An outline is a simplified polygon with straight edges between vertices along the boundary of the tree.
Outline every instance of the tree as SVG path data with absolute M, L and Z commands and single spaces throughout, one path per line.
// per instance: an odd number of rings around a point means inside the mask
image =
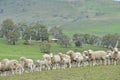
M 18 26 L 14 24 L 14 23 L 11 19 L 7 19 L 3 21 L 1 30 L 3 35 L 9 44 L 15 45 L 17 40 L 18 40 L 19 36 Z
M 112 47 L 114 48 L 116 44 L 117 41 L 120 41 L 120 35 L 116 34 L 108 34 L 102 37 L 102 46 L 109 48 Z M 120 46 L 119 44 L 118 46 Z
M 57 26 L 53 27 L 49 30 L 50 35 L 54 36 L 53 37 L 53 38 L 58 39 L 60 35 L 64 34 L 63 33 L 61 28 L 59 27 L 55 27 Z
M 67 36 L 63 34 L 60 36 L 59 34 L 58 44 L 62 45 L 63 46 L 67 47 L 71 45 L 70 40 L 71 39 Z
M 76 47 L 81 47 L 83 42 L 83 35 L 81 34 L 74 34 L 73 37 L 73 41 Z
M 33 27 L 34 30 L 36 35 L 34 36 L 36 36 L 36 40 L 44 41 L 48 41 L 49 37 L 48 30 L 46 27 L 46 26 L 39 24 L 35 24 Z
M 73 37 L 73 42 L 75 43 L 76 47 L 79 47 L 83 45 L 81 44 L 89 44 L 92 45 L 100 43 L 96 41 L 100 40 L 99 39 L 99 37 L 94 35 L 86 34 L 74 34 Z
M 19 26 L 20 38 L 20 39 L 24 39 L 24 34 L 26 30 L 28 27 L 29 26 L 25 23 L 19 23 L 18 26 Z
M 33 36 L 35 36 L 35 30 L 34 32 L 33 27 L 27 27 L 25 30 L 23 35 L 25 42 L 24 44 L 31 44 L 31 39 L 32 41 Z

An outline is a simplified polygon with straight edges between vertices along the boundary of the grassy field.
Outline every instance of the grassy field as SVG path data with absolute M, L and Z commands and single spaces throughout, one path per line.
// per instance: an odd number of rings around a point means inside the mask
M 31 45 L 23 45 L 23 42 L 25 41 L 19 40 L 16 45 L 9 45 L 5 43 L 7 42 L 3 39 L 0 39 L 0 60 L 4 58 L 13 59 L 18 59 L 23 56 L 29 58 L 31 58 L 35 60 L 37 59 L 41 59 L 41 58 L 44 53 L 41 53 L 39 45 L 40 45 L 40 43 L 35 41 L 34 42 L 33 40 Z M 86 45 L 81 48 L 77 48 L 73 45 L 67 48 L 66 48 L 55 43 L 53 44 L 51 44 L 51 52 L 55 54 L 59 53 L 57 52 L 61 52 L 65 53 L 69 50 L 71 49 L 75 51 L 78 51 L 82 52 L 82 51 L 90 49 L 97 50 L 101 49 L 102 50 L 108 50 L 106 49 L 101 47 Z
M 53 70 L 47 71 L 37 72 L 25 73 L 21 75 L 11 75 L 3 77 L 0 77 L 0 80 L 119 80 L 120 76 L 120 66 L 108 65 L 110 66 L 99 66 L 91 67 L 89 66 L 76 68 L 76 67 L 69 69 L 70 68 L 64 69 Z M 33 41 L 32 40 L 32 45 L 23 45 L 23 41 L 18 41 L 16 45 L 8 45 L 4 39 L 0 39 L 0 60 L 5 58 L 12 59 L 18 59 L 22 56 L 24 56 L 28 58 L 30 58 L 34 60 L 41 59 L 41 58 L 44 53 L 41 53 L 39 47 L 39 42 Z M 107 50 L 107 49 L 96 46 L 85 45 L 81 48 L 76 48 L 73 44 L 71 47 L 65 48 L 59 45 L 55 44 L 51 44 L 52 48 L 51 47 L 51 52 L 55 53 L 53 54 L 58 54 L 56 53 L 61 52 L 65 53 L 67 51 L 71 49 L 73 50 L 82 52 L 82 51 L 90 49 L 97 50 Z
M 108 65 L 110 66 L 102 66 L 88 67 L 90 66 L 75 68 L 60 69 L 56 70 L 45 71 L 39 72 L 27 73 L 20 75 L 13 75 L 4 77 L 0 77 L 0 80 L 119 80 L 120 78 L 120 68 L 119 64 L 118 66 Z
M 115 2 L 112 0 L 65 0 L 0 0 L 0 23 L 1 25 L 2 21 L 8 18 L 12 19 L 15 23 L 20 23 L 24 22 L 28 24 L 40 23 L 46 25 L 48 28 L 53 27 L 58 25 L 63 29 L 64 33 L 70 36 L 71 36 L 76 33 L 81 33 L 85 34 L 85 33 L 98 35 L 101 36 L 107 34 L 111 34 L 116 33 L 120 34 L 120 8 L 120 4 L 117 2 Z M 103 66 L 87 67 L 72 68 L 70 69 L 68 68 L 64 70 L 62 69 L 47 71 L 28 73 L 26 73 L 22 75 L 12 75 L 4 77 L 0 77 L 0 80 L 119 80 L 120 78 L 120 65 L 115 66 L 111 65 L 107 66 Z M 32 40 L 32 45 L 23 45 L 24 41 L 20 40 L 17 43 L 17 45 L 8 45 L 4 39 L 0 39 L 0 60 L 5 59 L 3 58 L 14 59 L 18 59 L 22 56 L 33 59 L 34 60 L 41 59 L 44 53 L 41 53 L 39 45 L 39 42 L 33 41 Z M 65 48 L 59 45 L 55 44 L 51 44 L 51 50 L 55 55 L 59 52 L 67 53 L 65 52 L 71 49 L 75 51 L 79 51 L 81 52 L 85 50 L 91 49 L 96 50 L 108 50 L 97 46 L 85 45 L 81 48 L 77 48 L 73 45 L 67 48 Z

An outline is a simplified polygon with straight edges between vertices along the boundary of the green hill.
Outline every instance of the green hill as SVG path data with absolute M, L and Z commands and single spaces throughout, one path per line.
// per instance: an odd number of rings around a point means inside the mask
M 49 27 L 60 25 L 58 26 L 62 27 L 65 32 L 66 33 L 71 35 L 75 33 L 87 33 L 100 34 L 116 33 L 120 33 L 119 30 L 120 22 L 119 24 L 120 18 L 120 11 L 119 6 L 120 8 L 120 3 L 112 0 L 0 0 L 0 23 L 7 18 L 10 18 L 17 23 L 25 22 L 31 24 L 36 23 L 40 23 L 45 25 Z

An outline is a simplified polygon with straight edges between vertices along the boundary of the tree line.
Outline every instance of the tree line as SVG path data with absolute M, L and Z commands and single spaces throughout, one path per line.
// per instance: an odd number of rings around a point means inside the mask
M 40 47 L 44 49 L 43 52 L 49 52 L 49 50 L 45 50 L 51 47 L 50 46 L 48 43 L 49 41 L 49 37 L 51 36 L 56 39 L 58 39 L 57 43 L 62 46 L 67 47 L 71 46 L 72 42 L 76 47 L 82 47 L 83 44 L 86 44 L 100 46 L 108 48 L 113 47 L 114 47 L 117 41 L 120 42 L 120 35 L 118 34 L 108 34 L 103 36 L 99 36 L 90 34 L 79 34 L 75 33 L 72 37 L 72 38 L 64 34 L 62 29 L 59 27 L 53 27 L 50 29 L 49 29 L 44 25 L 36 23 L 37 24 L 29 25 L 25 24 L 27 23 L 23 23 L 15 24 L 11 19 L 7 19 L 2 22 L 0 32 L 0 37 L 2 38 L 6 38 L 4 39 L 8 42 L 7 43 L 12 45 L 16 45 L 16 42 L 20 39 L 24 40 L 24 44 L 27 45 L 31 44 L 31 40 L 35 40 L 37 41 L 44 42 L 40 44 L 43 44 L 39 46 L 42 46 Z M 118 47 L 120 46 L 119 44 Z

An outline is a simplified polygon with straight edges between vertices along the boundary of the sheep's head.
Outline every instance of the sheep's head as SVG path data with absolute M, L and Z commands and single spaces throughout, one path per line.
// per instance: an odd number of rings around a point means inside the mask
M 16 60 L 11 60 L 10 62 L 13 69 L 16 69 L 18 65 L 18 61 Z
M 88 51 L 84 51 L 83 54 L 84 56 L 88 56 Z
M 65 57 L 66 55 L 62 53 L 58 53 L 60 57 Z
M 69 56 L 70 55 L 74 53 L 74 51 L 72 50 L 70 50 L 66 52 Z
M 57 54 L 62 55 L 63 55 L 61 52 Z
M 20 61 L 25 61 L 27 59 L 24 57 L 20 57 Z
M 113 49 L 114 53 L 118 53 L 118 48 L 115 48 Z
M 53 53 L 50 53 L 50 57 L 53 57 Z

